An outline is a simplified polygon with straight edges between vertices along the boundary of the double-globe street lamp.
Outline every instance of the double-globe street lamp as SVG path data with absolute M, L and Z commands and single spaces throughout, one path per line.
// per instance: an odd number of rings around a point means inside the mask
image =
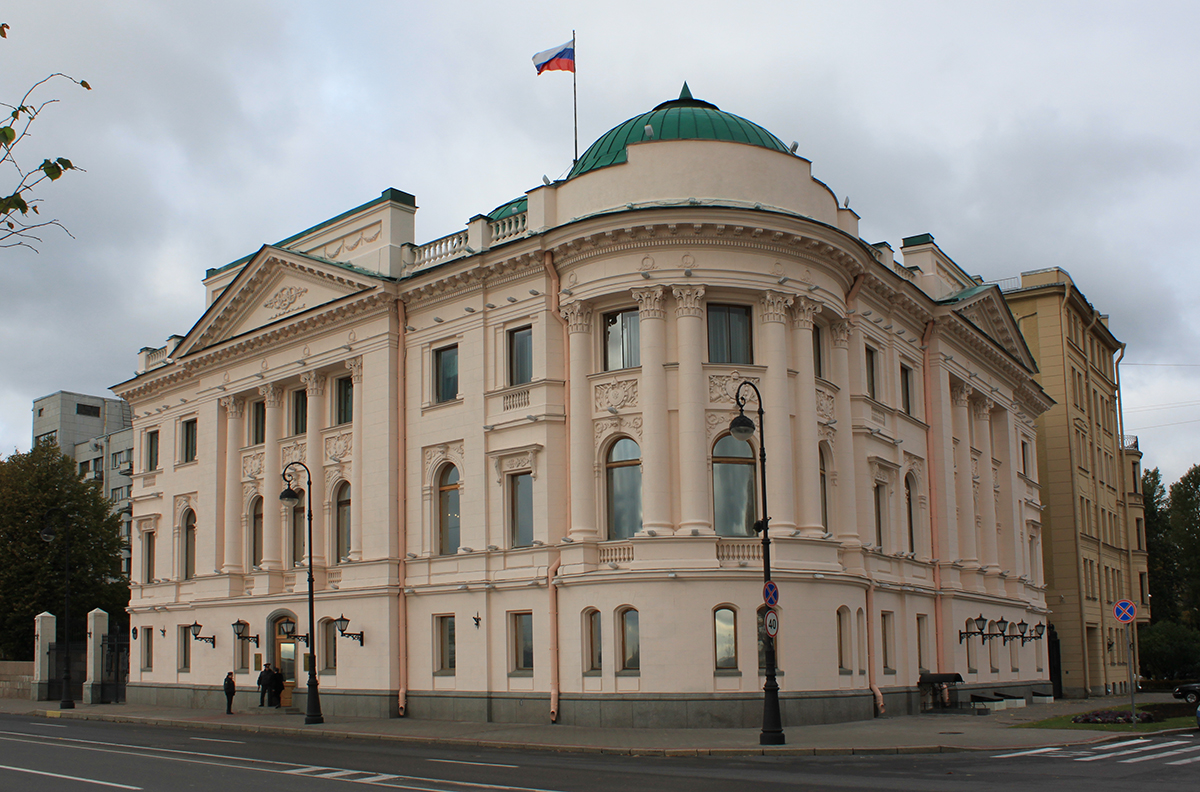
M 308 690 L 306 709 L 305 724 L 320 724 L 324 722 L 319 699 L 318 685 L 313 647 L 316 635 L 315 621 L 313 559 L 313 517 L 311 499 L 311 471 L 302 461 L 292 461 L 284 467 L 282 474 L 286 487 L 280 496 L 280 501 L 293 509 L 300 501 L 300 494 L 295 491 L 292 486 L 298 476 L 298 472 L 292 469 L 297 467 L 303 469 L 306 475 L 305 489 L 307 528 L 309 638 L 307 642 Z
M 748 386 L 755 392 L 758 405 L 758 428 L 761 434 L 759 442 L 759 473 L 761 485 L 762 518 L 754 523 L 754 527 L 761 535 L 763 553 L 764 595 L 771 582 L 769 524 L 767 501 L 767 491 L 764 416 L 761 392 L 751 381 L 743 380 L 739 385 L 735 395 L 739 413 L 730 423 L 729 431 L 734 438 L 748 443 L 755 432 L 755 423 L 743 413 L 746 400 L 742 390 Z M 765 671 L 763 725 L 760 737 L 760 745 L 785 745 L 785 736 L 782 728 L 776 669 L 776 657 L 774 637 L 765 629 L 770 610 L 764 617 L 764 649 Z
M 63 525 L 64 559 L 64 572 L 63 649 L 59 655 L 64 661 L 60 706 L 60 710 L 76 708 L 71 689 L 69 616 L 70 564 L 70 551 L 69 534 L 70 522 L 68 513 L 62 507 L 53 507 L 43 515 L 43 525 L 39 535 L 47 543 L 52 542 L 56 537 L 55 523 L 51 519 L 52 515 Z

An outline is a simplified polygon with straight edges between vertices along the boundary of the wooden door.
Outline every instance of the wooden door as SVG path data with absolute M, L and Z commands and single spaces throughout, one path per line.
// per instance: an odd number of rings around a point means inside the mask
M 276 666 L 277 672 L 283 674 L 284 688 L 281 694 L 280 704 L 285 707 L 292 706 L 292 692 L 295 686 L 296 678 L 296 642 L 292 640 L 281 639 L 277 644 L 276 657 Z

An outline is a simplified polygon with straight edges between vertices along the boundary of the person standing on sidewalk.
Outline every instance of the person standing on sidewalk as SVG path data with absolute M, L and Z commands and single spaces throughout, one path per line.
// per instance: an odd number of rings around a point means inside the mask
M 231 671 L 226 674 L 223 685 L 227 704 L 226 714 L 232 714 L 232 704 L 236 689 L 236 685 L 233 672 Z
M 259 707 L 264 707 L 266 703 L 271 687 L 273 674 L 270 663 L 265 663 L 257 679 L 260 695 L 260 702 Z
M 285 688 L 284 677 L 280 670 L 276 670 L 272 672 L 271 683 L 271 694 L 268 698 L 268 703 L 275 708 L 281 708 L 281 695 Z

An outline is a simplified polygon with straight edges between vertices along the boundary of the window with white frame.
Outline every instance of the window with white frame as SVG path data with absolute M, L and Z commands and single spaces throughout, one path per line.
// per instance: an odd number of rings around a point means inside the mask
M 443 403 L 453 401 L 458 398 L 459 385 L 458 370 L 458 345 L 453 345 L 438 349 L 433 352 L 434 398 L 435 403 Z
M 460 478 L 458 468 L 453 465 L 445 465 L 438 478 L 438 500 L 437 553 L 441 555 L 452 555 L 458 552 L 460 545 L 461 512 L 460 507 Z
M 603 318 L 604 330 L 604 371 L 610 371 L 640 366 L 640 336 L 639 313 L 637 309 L 629 309 L 605 314 Z
M 602 671 L 602 620 L 600 611 L 594 608 L 590 608 L 584 611 L 583 618 L 584 640 L 585 647 L 584 658 L 584 674 L 595 674 Z
M 755 486 L 755 464 L 751 445 L 727 434 L 718 440 L 713 448 L 712 467 L 714 510 L 714 528 L 719 536 L 752 536 L 756 513 Z
M 609 450 L 606 463 L 606 474 L 608 539 L 625 539 L 631 537 L 642 528 L 642 474 L 640 448 L 631 438 L 623 437 L 614 442 Z
M 751 327 L 751 310 L 749 306 L 711 304 L 707 306 L 709 363 L 738 364 L 753 364 L 753 357 Z
M 511 671 L 521 675 L 532 673 L 534 666 L 533 643 L 533 614 L 529 612 L 517 612 L 510 615 Z
M 719 671 L 738 670 L 736 618 L 736 613 L 731 607 L 723 606 L 714 610 L 714 637 L 715 669 Z
M 626 672 L 636 672 L 640 670 L 640 636 L 639 613 L 635 608 L 627 608 L 619 611 L 617 621 L 619 626 L 620 670 Z
M 434 616 L 435 634 L 435 674 L 445 676 L 455 675 L 456 670 L 456 645 L 455 616 L 451 614 Z
M 510 511 L 510 543 L 513 548 L 532 546 L 533 541 L 533 479 L 531 471 L 508 475 L 508 495 Z
M 508 373 L 509 385 L 514 386 L 531 382 L 533 377 L 533 339 L 532 326 L 525 327 L 509 330 L 507 334 L 508 344 Z

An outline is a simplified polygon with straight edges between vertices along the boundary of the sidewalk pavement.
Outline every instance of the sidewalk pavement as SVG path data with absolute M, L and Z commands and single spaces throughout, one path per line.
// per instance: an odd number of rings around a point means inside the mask
M 1128 734 L 1101 731 L 1012 728 L 1018 724 L 1127 704 L 1128 696 L 1112 696 L 1082 700 L 1063 700 L 985 715 L 941 713 L 877 718 L 873 720 L 805 726 L 785 725 L 786 746 L 760 747 L 758 729 L 651 729 L 583 727 L 546 724 L 508 724 L 325 716 L 324 724 L 305 726 L 303 713 L 253 707 L 227 716 L 224 712 L 126 704 L 78 705 L 72 710 L 59 711 L 56 703 L 0 698 L 0 714 L 133 723 L 200 729 L 331 738 L 378 739 L 410 743 L 468 747 L 661 756 L 687 756 L 905 754 L 995 750 L 1015 750 L 1096 743 L 1123 737 Z M 1169 693 L 1139 694 L 1138 704 L 1172 701 Z

